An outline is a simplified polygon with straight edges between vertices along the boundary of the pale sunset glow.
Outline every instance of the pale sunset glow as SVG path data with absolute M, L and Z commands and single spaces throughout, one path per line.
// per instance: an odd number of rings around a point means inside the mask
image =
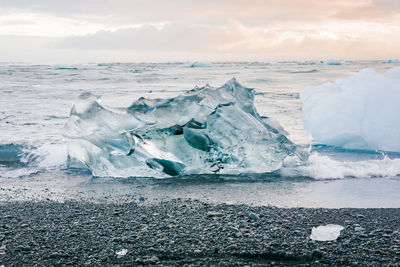
M 0 0 L 0 61 L 41 62 L 154 61 L 189 60 L 299 60 L 336 58 L 347 60 L 400 58 L 400 0 L 391 0 L 318 1 L 312 0 L 231 0 L 201 1 L 197 0 L 145 1 L 134 0 L 64 1 L 55 0 L 25 1 L 12 1 Z

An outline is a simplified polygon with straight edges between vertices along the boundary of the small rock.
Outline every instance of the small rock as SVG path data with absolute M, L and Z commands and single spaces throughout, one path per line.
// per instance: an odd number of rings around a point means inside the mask
M 154 256 L 149 259 L 153 260 L 156 264 L 156 262 L 159 262 L 159 258 L 156 256 Z
M 238 248 L 237 245 L 233 244 L 229 246 L 225 249 L 228 250 L 236 250 Z
M 248 217 L 253 220 L 257 220 L 256 221 L 260 219 L 258 215 L 255 213 L 250 213 Z
M 240 232 L 235 232 L 234 235 L 236 238 L 240 238 L 242 235 L 242 233 Z
M 364 228 L 359 226 L 357 226 L 354 228 L 355 232 L 363 232 L 364 230 Z
M 224 214 L 220 212 L 212 211 L 211 211 L 207 213 L 207 216 L 210 217 L 220 217 L 224 216 Z
M 227 229 L 232 232 L 237 232 L 240 230 L 236 227 L 228 226 Z
M 159 258 L 156 256 L 154 256 L 148 259 L 143 259 L 143 264 L 157 264 L 155 263 L 159 262 Z
M 22 245 L 19 245 L 15 247 L 14 250 L 16 252 L 26 251 L 30 250 L 30 247 L 26 246 L 26 247 Z
M 112 242 L 121 242 L 122 240 L 122 238 L 118 237 L 114 237 L 113 239 L 112 237 Z
M 5 255 L 6 253 L 6 247 L 7 246 L 3 245 L 1 246 L 0 247 L 0 255 Z

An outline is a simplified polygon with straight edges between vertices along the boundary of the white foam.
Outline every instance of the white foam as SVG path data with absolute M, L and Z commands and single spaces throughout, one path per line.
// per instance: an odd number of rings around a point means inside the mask
M 387 157 L 380 159 L 363 160 L 357 161 L 339 160 L 333 159 L 325 155 L 322 155 L 314 151 L 310 156 L 306 165 L 301 166 L 294 168 L 283 168 L 280 173 L 285 176 L 303 176 L 318 179 L 337 179 L 353 177 L 361 178 L 382 177 L 394 177 L 400 175 L 400 158 L 391 159 Z
M 32 167 L 26 168 L 14 168 L 0 167 L 0 178 L 16 178 L 28 176 L 39 172 L 40 171 L 36 168 L 30 168 Z
M 20 162 L 24 164 L 24 167 L 17 168 L 10 166 L 4 166 L 0 165 L 0 178 L 12 178 L 25 177 L 39 172 L 43 170 L 54 169 L 58 169 L 66 166 L 67 162 L 67 150 L 64 144 L 47 143 L 31 150 L 25 149 L 26 155 L 20 159 Z
M 48 143 L 50 144 L 45 144 L 41 146 L 36 150 L 33 153 L 40 158 L 39 159 L 38 167 L 47 169 L 48 168 L 59 167 L 65 165 L 67 161 L 67 157 L 68 155 L 66 147 L 64 144 L 54 144 Z

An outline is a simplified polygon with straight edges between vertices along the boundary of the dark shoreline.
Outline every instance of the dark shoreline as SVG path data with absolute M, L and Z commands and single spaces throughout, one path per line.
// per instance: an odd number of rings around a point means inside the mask
M 276 265 L 281 266 L 293 265 L 314 266 L 326 265 L 347 266 L 400 266 L 400 209 L 326 209 L 259 207 L 254 207 L 243 205 L 209 204 L 193 200 L 172 200 L 155 204 L 146 204 L 146 200 L 119 204 L 99 204 L 88 202 L 69 201 L 62 203 L 50 201 L 36 202 L 4 202 L 0 204 L 0 266 L 23 266 L 86 265 L 91 266 L 118 265 L 125 266 L 147 264 L 174 266 L 190 265 L 199 266 L 221 265 L 254 266 Z M 339 224 L 345 227 L 337 241 L 322 242 L 314 241 L 309 238 L 312 227 L 327 224 Z M 126 255 L 120 256 L 115 253 L 123 249 L 127 250 Z

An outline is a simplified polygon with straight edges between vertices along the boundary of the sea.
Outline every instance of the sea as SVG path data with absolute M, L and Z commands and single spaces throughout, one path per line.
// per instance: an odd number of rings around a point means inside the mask
M 213 203 L 260 205 L 270 205 L 282 207 L 316 207 L 337 208 L 348 207 L 371 208 L 400 208 L 400 155 L 378 152 L 348 151 L 322 146 L 316 143 L 303 127 L 302 103 L 299 94 L 303 89 L 347 77 L 369 67 L 382 73 L 400 63 L 385 64 L 380 61 L 355 61 L 327 63 L 311 61 L 307 62 L 279 61 L 275 62 L 215 62 L 204 64 L 186 64 L 182 62 L 154 63 L 110 63 L 54 64 L 49 65 L 18 63 L 0 63 L 0 201 L 66 201 L 70 200 L 108 202 L 139 201 L 149 203 L 177 198 L 198 200 Z M 113 108 L 125 108 L 140 97 L 151 98 L 170 98 L 191 89 L 208 84 L 215 87 L 221 86 L 234 76 L 242 85 L 256 90 L 255 105 L 259 114 L 276 119 L 287 132 L 289 139 L 299 146 L 307 147 L 312 151 L 306 165 L 290 169 L 283 169 L 278 172 L 261 174 L 219 175 L 195 175 L 162 179 L 134 177 L 127 178 L 94 177 L 88 168 L 70 166 L 63 133 L 64 126 L 68 119 L 72 105 L 80 94 L 89 92 L 98 97 L 102 105 Z

